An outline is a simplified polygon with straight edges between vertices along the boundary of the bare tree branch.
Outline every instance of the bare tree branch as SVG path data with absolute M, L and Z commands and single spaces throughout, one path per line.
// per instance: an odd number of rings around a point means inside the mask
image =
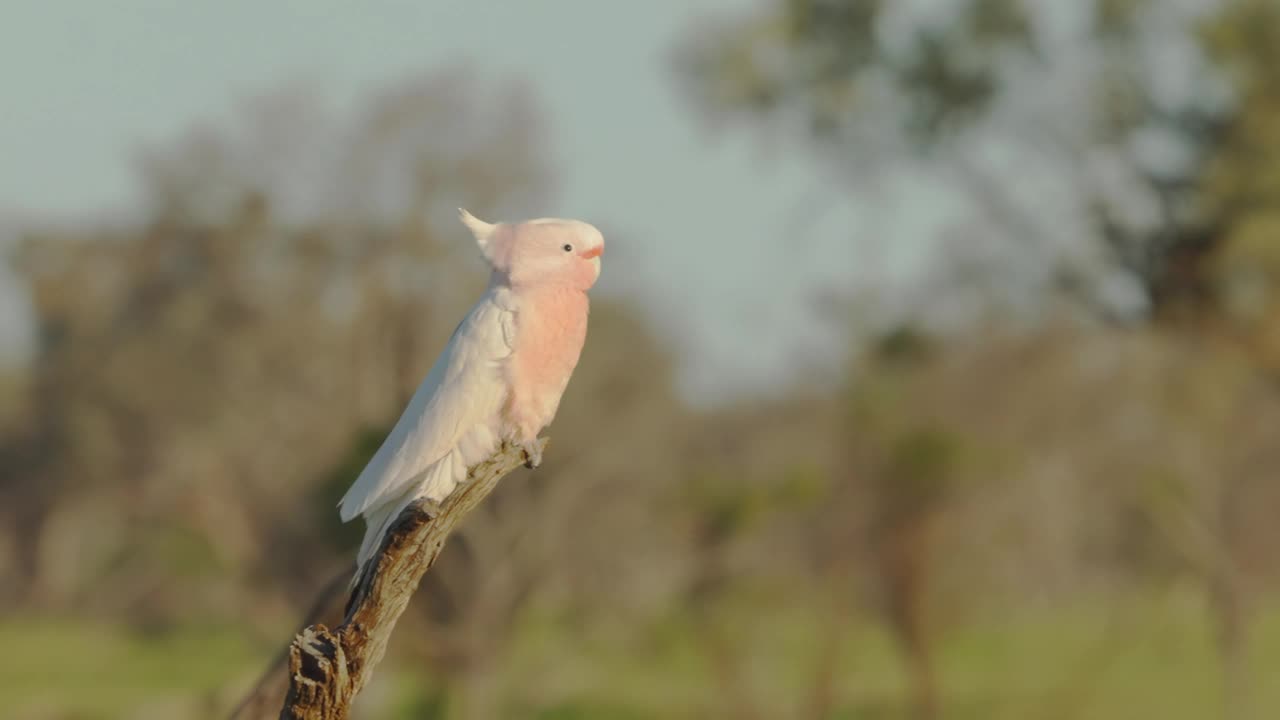
M 349 600 L 343 623 L 331 631 L 324 623 L 308 626 L 294 640 L 288 650 L 289 689 L 279 716 L 283 720 L 335 720 L 347 717 L 352 701 L 371 678 L 375 665 L 382 659 L 396 623 L 428 569 L 434 564 L 452 531 L 464 516 L 480 504 L 505 476 L 527 461 L 522 448 L 505 443 L 495 455 L 469 470 L 468 481 L 438 506 L 417 500 L 400 514 L 375 556 L 363 572 Z M 546 438 L 539 442 L 545 448 Z

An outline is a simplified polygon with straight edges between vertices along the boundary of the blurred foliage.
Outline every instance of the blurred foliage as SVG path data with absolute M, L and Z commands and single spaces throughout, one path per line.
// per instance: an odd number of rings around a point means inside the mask
M 1271 717 L 1280 704 L 1268 675 L 1280 660 L 1276 614 L 1280 446 L 1280 309 L 1278 72 L 1280 12 L 1267 0 L 1232 0 L 1194 13 L 1160 0 L 1097 0 L 1069 43 L 1051 32 L 1046 2 L 956 0 L 912 16 L 907 3 L 776 0 L 752 15 L 698 28 L 681 52 L 687 88 L 712 117 L 776 121 L 852 180 L 868 156 L 919 164 L 956 185 L 1025 258 L 1057 227 L 1021 194 L 1029 176 L 1048 173 L 1073 195 L 1083 233 L 1057 255 L 1031 324 L 994 312 L 955 331 L 921 315 L 856 329 L 847 364 L 833 376 L 708 408 L 690 407 L 676 388 L 680 357 L 650 325 L 641 299 L 596 293 L 589 343 L 555 422 L 544 467 L 510 477 L 449 545 L 398 630 L 392 659 L 362 700 L 364 717 L 518 718 Z M 0 704 L 25 718 L 219 716 L 282 644 L 316 589 L 347 564 L 362 528 L 338 523 L 333 505 L 376 448 L 485 277 L 451 210 L 462 203 L 486 218 L 541 214 L 551 174 L 536 104 L 517 87 L 492 96 L 467 72 L 449 69 L 391 87 L 350 118 L 322 118 L 305 96 L 283 92 L 249 103 L 240 126 L 196 129 L 141 154 L 139 170 L 149 203 L 142 221 L 74 230 L 31 229 L 14 263 L 30 288 L 40 342 L 32 364 L 0 373 L 0 634 L 14 653 L 1 656 Z M 1181 94 L 1166 88 L 1151 43 L 1192 47 Z M 1101 289 L 1118 274 L 1141 291 L 1138 309 L 1115 310 Z M 963 278 L 992 293 L 1020 279 L 1004 265 Z M 956 284 L 924 283 L 925 308 L 954 305 Z M 1023 165 L 992 169 L 981 150 L 993 137 Z M 1180 162 L 1153 165 L 1147 147 L 1155 136 Z
M 1142 313 L 1183 319 L 1217 309 L 1239 289 L 1225 286 L 1215 265 L 1241 247 L 1240 232 L 1275 204 L 1274 169 L 1266 148 L 1276 148 L 1274 113 L 1276 5 L 1268 0 L 1227 0 L 1212 14 L 1201 5 L 1143 0 L 1097 0 L 1073 4 L 1073 13 L 1055 14 L 1036 0 L 939 0 L 930 4 L 823 0 L 786 0 L 745 18 L 730 19 L 690 36 L 677 55 L 691 95 L 707 117 L 719 120 L 763 120 L 808 137 L 821 149 L 823 162 L 853 176 L 874 174 L 877 160 L 919 156 L 1024 248 L 1046 244 L 1053 232 L 1039 221 L 1036 196 L 1022 196 L 1006 167 L 984 143 L 999 143 L 1001 153 L 1017 153 L 1032 173 L 1042 173 L 1069 193 L 1101 251 L 1081 255 L 1074 241 L 1057 274 L 1057 289 L 1097 305 L 1106 314 L 1119 312 L 1104 295 L 1113 270 L 1140 289 Z

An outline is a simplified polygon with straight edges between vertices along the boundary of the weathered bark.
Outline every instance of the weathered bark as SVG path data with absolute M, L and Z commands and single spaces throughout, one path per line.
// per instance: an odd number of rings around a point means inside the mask
M 371 678 L 375 666 L 382 659 L 396 623 L 427 570 L 435 563 L 448 537 L 462 518 L 484 500 L 502 478 L 528 460 L 520 448 L 506 443 L 495 455 L 470 470 L 467 481 L 437 507 L 419 500 L 401 512 L 373 560 L 367 565 L 347 604 L 343 622 L 332 630 L 324 623 L 311 624 L 298 634 L 288 649 L 288 689 L 279 717 L 283 720 L 335 720 L 347 717 L 351 703 Z M 254 694 L 280 691 L 272 682 L 274 668 L 254 690 Z M 250 718 L 243 710 L 255 702 L 252 694 L 236 717 Z M 327 593 L 312 612 L 323 614 Z

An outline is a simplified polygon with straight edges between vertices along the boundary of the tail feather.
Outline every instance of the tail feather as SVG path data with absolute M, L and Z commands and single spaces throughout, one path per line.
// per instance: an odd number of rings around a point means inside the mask
M 371 511 L 365 516 L 366 530 L 357 554 L 357 566 L 350 585 L 354 587 L 363 573 L 367 564 L 374 556 L 380 547 L 383 538 L 398 515 L 409 504 L 407 500 L 402 503 L 390 503 Z

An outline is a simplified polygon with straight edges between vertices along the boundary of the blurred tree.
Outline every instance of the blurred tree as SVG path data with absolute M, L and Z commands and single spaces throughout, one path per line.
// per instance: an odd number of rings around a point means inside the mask
M 1027 0 L 948 0 L 931 3 L 895 3 L 870 0 L 780 0 L 751 15 L 697 30 L 679 50 L 679 65 L 697 104 L 710 119 L 767 121 L 785 133 L 802 135 L 820 150 L 823 162 L 852 181 L 892 165 L 923 166 L 933 179 L 944 178 L 1021 256 L 1041 254 L 1054 268 L 1047 290 L 1064 292 L 1107 317 L 1150 318 L 1190 342 L 1222 346 L 1211 364 L 1226 389 L 1243 382 L 1276 400 L 1276 385 L 1236 379 L 1232 346 L 1244 347 L 1256 370 L 1277 374 L 1279 245 L 1274 241 L 1280 209 L 1279 65 L 1280 6 L 1269 0 L 1231 0 L 1202 4 L 1138 0 L 1055 3 Z M 1213 563 L 1199 563 L 1221 631 L 1219 643 L 1233 687 L 1242 673 L 1245 604 L 1239 574 L 1240 498 L 1250 494 L 1251 474 L 1199 468 L 1210 491 L 1198 494 L 1197 522 L 1214 540 Z M 1224 421 L 1213 405 L 1195 405 L 1207 433 Z M 1129 301 L 1116 287 L 1137 290 Z
M 845 471 L 857 475 L 847 484 L 861 492 L 865 554 L 871 568 L 880 612 L 903 652 L 911 684 L 914 716 L 926 720 L 937 717 L 940 709 L 934 660 L 938 638 L 928 613 L 935 528 L 956 477 L 958 435 L 943 424 L 943 415 L 930 407 L 937 399 L 920 395 L 920 378 L 936 360 L 936 342 L 917 329 L 902 326 L 882 336 L 863 370 L 875 381 L 855 380 L 849 400 L 847 437 L 865 439 L 846 443 Z
M 1141 293 L 1137 310 L 1165 316 L 1204 306 L 1212 298 L 1211 263 L 1256 194 L 1211 191 L 1211 169 L 1237 137 L 1250 97 L 1241 98 L 1196 37 L 1204 12 L 1175 3 L 1144 0 L 1094 0 L 1063 9 L 1056 4 L 1026 0 L 947 0 L 926 4 L 847 0 L 787 0 L 755 15 L 700 31 L 678 55 L 692 94 L 711 119 L 769 119 L 786 131 L 801 131 L 823 150 L 824 161 L 852 177 L 865 176 L 897 157 L 924 164 L 934 178 L 943 178 L 998 230 L 1020 244 L 1058 255 L 1057 287 L 1114 312 L 1106 278 L 1116 269 Z M 1094 231 L 1100 253 L 1059 237 L 1041 221 L 1046 198 L 1017 187 L 1020 181 L 1062 195 L 1052 205 L 1073 208 L 1082 224 L 1070 227 L 1070 233 Z M 1245 64 L 1270 68 L 1266 53 L 1248 51 Z M 1255 9 L 1245 25 L 1257 23 L 1266 11 Z

